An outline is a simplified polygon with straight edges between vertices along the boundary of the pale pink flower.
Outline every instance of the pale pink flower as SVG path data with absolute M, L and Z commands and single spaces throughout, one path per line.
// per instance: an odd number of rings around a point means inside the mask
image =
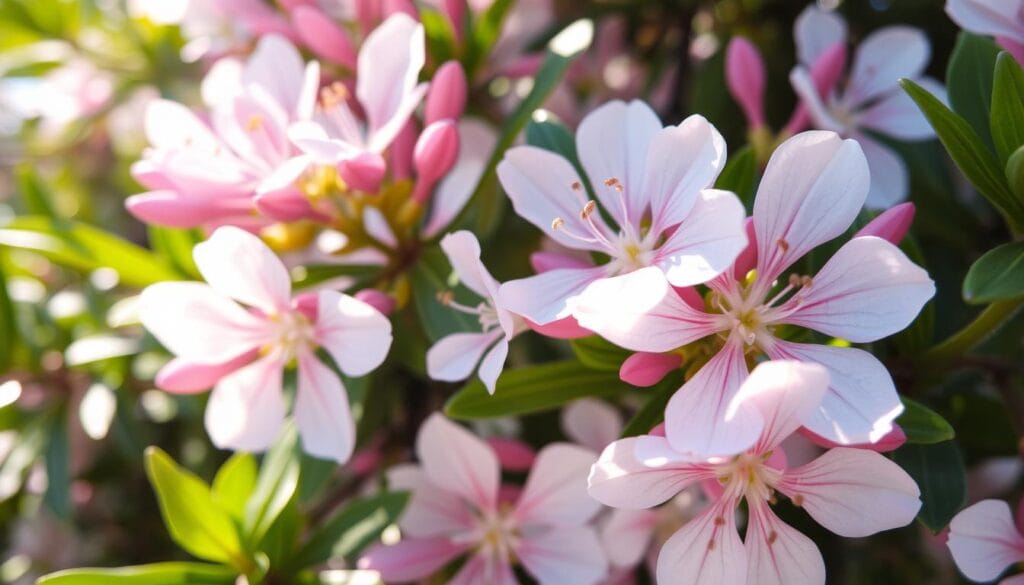
M 223 227 L 194 249 L 194 261 L 208 284 L 192 282 L 163 282 L 147 287 L 140 296 L 140 322 L 176 357 L 157 376 L 158 385 L 175 392 L 195 392 L 214 386 L 205 415 L 206 428 L 215 446 L 248 451 L 265 451 L 277 437 L 285 420 L 285 400 L 282 386 L 284 369 L 293 362 L 299 367 L 293 413 L 306 453 L 343 462 L 351 456 L 356 435 L 345 389 L 337 374 L 316 356 L 317 347 L 325 349 L 339 369 L 347 376 L 364 376 L 382 363 L 391 345 L 391 323 L 374 308 L 350 296 L 326 289 L 311 295 L 292 297 L 289 275 L 281 262 L 259 238 L 235 227 Z
M 149 105 L 145 119 L 145 130 L 151 146 L 132 167 L 133 176 L 152 191 L 130 197 L 126 204 L 129 211 L 144 222 L 177 227 L 252 221 L 257 210 L 276 219 L 292 220 L 316 215 L 302 192 L 293 184 L 277 179 L 282 171 L 296 166 L 298 150 L 289 143 L 286 130 L 292 121 L 309 118 L 315 104 L 320 70 L 316 62 L 304 64 L 298 51 L 285 39 L 273 35 L 262 38 L 255 51 L 244 65 L 233 59 L 219 60 L 204 81 L 203 94 L 212 109 L 208 121 L 177 102 L 158 99 Z
M 243 47 L 253 40 L 271 34 L 283 36 L 293 41 L 297 40 L 294 29 L 286 19 L 266 3 L 260 0 L 186 0 L 185 5 L 180 13 L 172 16 L 180 23 L 181 32 L 186 42 L 180 53 L 185 62 L 193 62 L 205 58 L 222 56 Z M 151 16 L 160 11 L 171 12 L 167 7 L 156 8 L 146 7 L 144 11 Z M 180 0 L 143 0 L 139 3 L 150 4 L 173 2 L 180 5 Z M 164 14 L 166 18 L 172 15 Z
M 706 282 L 726 269 L 745 245 L 742 204 L 734 194 L 710 188 L 726 161 L 725 142 L 715 128 L 701 116 L 691 116 L 677 126 L 663 127 L 656 114 L 645 103 L 612 101 L 585 117 L 576 135 L 577 151 L 602 208 L 615 222 L 608 225 L 571 164 L 562 156 L 536 147 L 522 146 L 509 149 L 496 171 L 517 213 L 565 247 L 608 255 L 610 261 L 600 266 L 561 268 L 502 285 L 502 301 L 511 310 L 542 326 L 571 315 L 575 299 L 590 285 L 618 275 L 627 275 L 643 267 L 656 266 L 673 285 L 686 286 Z
M 1010 566 L 1024 561 L 1024 537 L 1015 521 L 1009 505 L 1005 501 L 988 499 L 977 503 L 963 510 L 954 517 L 950 525 L 947 544 L 958 568 L 969 579 L 976 582 L 987 582 L 995 580 Z M 1024 585 L 1024 574 L 1006 578 L 999 585 Z
M 527 328 L 525 323 L 506 309 L 498 295 L 499 284 L 480 260 L 480 244 L 470 231 L 461 230 L 447 235 L 442 239 L 441 245 L 461 283 L 467 288 L 481 297 L 481 302 L 475 306 L 466 306 L 449 299 L 444 300 L 449 308 L 477 316 L 482 331 L 453 333 L 441 339 L 428 350 L 426 357 L 428 375 L 435 380 L 456 381 L 468 378 L 479 363 L 479 375 L 488 391 L 493 393 L 507 356 L 510 340 Z
M 977 34 L 994 36 L 999 44 L 1020 62 L 1024 62 L 1024 0 L 946 0 L 945 9 L 950 18 L 963 29 Z
M 921 506 L 919 489 L 911 477 L 896 464 L 873 451 L 844 448 L 832 449 L 808 464 L 789 469 L 779 445 L 817 408 L 828 387 L 828 372 L 819 365 L 794 362 L 769 362 L 757 366 L 730 403 L 731 412 L 743 406 L 757 411 L 756 433 L 747 436 L 733 455 L 707 459 L 676 451 L 666 438 L 650 435 L 620 440 L 608 447 L 593 468 L 589 480 L 589 494 L 608 506 L 638 510 L 661 504 L 687 487 L 702 482 L 720 482 L 721 495 L 711 506 L 680 529 L 662 546 L 657 565 L 657 578 L 660 583 L 782 585 L 824 585 L 826 568 L 820 553 L 812 541 L 781 521 L 769 507 L 778 494 L 784 495 L 824 527 L 841 536 L 862 537 L 911 523 Z M 745 538 L 741 541 L 737 527 L 736 510 L 746 499 L 748 516 Z
M 793 275 L 782 280 L 783 272 L 814 248 L 842 234 L 857 216 L 868 190 L 868 166 L 858 144 L 830 132 L 814 131 L 800 134 L 784 142 L 771 157 L 759 187 L 753 210 L 754 240 L 735 266 L 707 284 L 711 290 L 705 304 L 688 302 L 672 288 L 658 269 L 649 268 L 591 286 L 576 304 L 576 316 L 580 324 L 619 345 L 635 351 L 667 352 L 699 342 L 694 348 L 714 355 L 671 399 L 665 413 L 668 440 L 677 451 L 716 455 L 729 453 L 756 433 L 756 412 L 745 409 L 726 411 L 731 399 L 747 375 L 747 360 L 763 355 L 773 359 L 791 359 L 821 363 L 831 371 L 831 384 L 823 402 L 803 422 L 810 431 L 832 442 L 849 445 L 879 441 L 892 430 L 892 421 L 904 410 L 890 375 L 876 358 L 862 349 L 786 341 L 775 336 L 776 327 L 792 324 L 856 343 L 873 342 L 909 326 L 936 289 L 925 271 L 911 262 L 894 244 L 875 236 L 855 237 L 841 247 L 814 277 Z
M 512 497 L 503 498 L 498 458 L 488 444 L 436 413 L 422 425 L 415 446 L 420 465 L 407 464 L 394 467 L 387 473 L 390 488 L 410 491 L 412 496 L 399 522 L 404 538 L 395 545 L 374 547 L 359 562 L 360 568 L 378 570 L 386 583 L 421 582 L 457 558 L 468 557 L 458 573 L 447 583 L 461 585 L 489 584 L 514 585 L 518 582 L 512 567 L 518 563 L 543 585 L 597 584 L 608 570 L 598 537 L 589 522 L 601 506 L 586 495 L 586 473 L 595 458 L 594 453 L 572 444 L 554 443 L 541 450 L 521 492 L 503 490 Z
M 945 88 L 937 81 L 923 75 L 931 54 L 930 43 L 922 30 L 905 26 L 891 26 L 880 29 L 867 36 L 858 46 L 848 78 L 843 88 L 822 95 L 807 68 L 829 47 L 847 42 L 845 24 L 839 16 L 812 5 L 807 7 L 797 20 L 794 33 L 802 63 L 790 73 L 793 87 L 801 98 L 817 128 L 837 132 L 860 143 L 871 169 L 871 188 L 865 204 L 871 208 L 887 208 L 907 198 L 909 187 L 908 172 L 902 158 L 888 146 L 872 137 L 871 132 L 896 140 L 913 141 L 932 139 L 936 136 L 928 121 L 898 83 L 901 78 L 912 79 L 945 101 Z

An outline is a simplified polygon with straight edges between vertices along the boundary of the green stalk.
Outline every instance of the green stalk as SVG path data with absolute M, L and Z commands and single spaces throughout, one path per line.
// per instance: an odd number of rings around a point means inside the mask
M 988 306 L 969 324 L 942 342 L 925 351 L 920 357 L 920 362 L 941 366 L 949 363 L 956 358 L 965 354 L 980 344 L 992 334 L 1024 304 L 1024 297 L 994 302 Z

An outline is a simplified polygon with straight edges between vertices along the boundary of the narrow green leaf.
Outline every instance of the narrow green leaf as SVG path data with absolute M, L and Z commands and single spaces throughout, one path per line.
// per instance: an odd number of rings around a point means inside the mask
M 317 565 L 332 559 L 344 559 L 351 563 L 369 545 L 377 540 L 386 527 L 396 522 L 406 505 L 409 495 L 404 492 L 383 492 L 378 494 L 353 500 L 317 530 L 300 550 L 290 565 L 296 569 Z
M 996 247 L 983 255 L 969 268 L 963 284 L 963 297 L 969 304 L 985 304 L 1000 300 L 1010 299 L 1024 295 L 1024 242 L 1013 242 Z
M 178 466 L 165 452 L 155 447 L 148 447 L 145 454 L 146 471 L 157 495 L 163 517 L 173 540 L 185 550 L 198 558 L 229 564 L 240 569 L 247 565 L 239 535 L 228 513 L 215 502 L 208 485 L 192 473 Z
M 18 166 L 15 170 L 15 174 L 18 191 L 28 213 L 53 218 L 59 218 L 54 206 L 53 194 L 40 178 L 31 164 L 25 163 Z
M 917 483 L 921 491 L 922 507 L 917 518 L 934 533 L 941 531 L 961 508 L 966 500 L 966 470 L 958 448 L 953 440 L 938 443 L 925 445 L 915 444 L 906 444 L 893 452 L 893 460 L 903 468 Z
M 469 53 L 467 57 L 467 72 L 472 73 L 485 63 L 487 58 L 498 39 L 502 29 L 502 25 L 509 10 L 513 5 L 512 0 L 494 0 L 489 7 L 473 20 L 471 33 L 469 37 Z
M 1000 160 L 1005 164 L 1010 155 L 1024 144 L 1024 70 L 1010 54 L 1002 52 L 996 62 L 994 83 L 991 100 L 990 124 L 993 141 Z
M 37 585 L 231 585 L 237 577 L 237 572 L 227 567 L 209 564 L 182 562 L 165 562 L 152 564 L 117 568 L 84 568 L 59 571 L 42 577 L 37 581 Z
M 286 507 L 298 488 L 300 473 L 300 465 L 297 451 L 298 438 L 294 425 L 290 425 L 264 458 L 255 489 L 246 506 L 244 532 L 252 545 L 258 545 L 278 517 Z
M 731 156 L 715 184 L 715 188 L 733 192 L 746 204 L 751 204 L 754 196 L 754 187 L 757 180 L 757 160 L 753 149 L 750 145 L 746 145 Z
M 67 430 L 67 414 L 65 408 L 58 408 L 52 415 L 49 425 L 49 440 L 46 448 L 45 459 L 45 464 L 47 476 L 47 486 L 44 495 L 44 501 L 49 509 L 59 518 L 66 520 L 70 518 L 73 512 L 70 494 L 71 479 L 69 445 Z
M 1024 201 L 1024 146 L 1021 146 L 1009 156 L 1005 168 L 1005 175 L 1011 190 L 1020 201 Z M 1017 217 L 1018 221 L 1024 222 L 1024 218 Z
M 192 255 L 192 251 L 195 245 L 202 241 L 202 236 L 198 229 L 187 230 L 163 227 L 150 224 L 148 231 L 150 246 L 170 264 L 182 274 L 197 280 L 201 278 Z
M 950 58 L 946 76 L 947 80 L 949 99 L 953 109 L 957 113 L 969 123 L 986 145 L 991 143 L 989 132 L 990 107 L 992 102 L 992 93 L 995 65 L 1000 49 L 992 40 L 986 37 L 965 32 L 961 32 Z
M 576 361 L 563 361 L 507 370 L 499 378 L 494 395 L 489 395 L 483 384 L 478 380 L 471 381 L 449 399 L 445 407 L 448 416 L 458 419 L 474 419 L 525 414 L 558 408 L 566 403 L 582 397 L 613 394 L 625 391 L 628 387 L 620 381 L 616 372 L 593 370 Z
M 952 426 L 942 416 L 925 406 L 913 400 L 903 397 L 904 411 L 896 421 L 907 436 L 907 442 L 914 444 L 932 444 L 952 440 L 955 436 L 955 432 Z
M 20 337 L 17 333 L 18 329 L 16 319 L 16 314 L 12 300 L 9 295 L 2 251 L 0 251 L 0 371 L 7 371 L 13 360 L 16 345 Z
M 215 476 L 212 488 L 212 494 L 215 502 L 230 513 L 237 523 L 241 523 L 244 518 L 246 503 L 253 493 L 256 486 L 258 469 L 255 457 L 250 454 L 238 452 L 234 454 L 224 463 Z
M 681 387 L 683 383 L 683 370 L 677 370 L 669 374 L 652 388 L 641 391 L 647 395 L 646 402 L 626 424 L 621 434 L 622 438 L 646 434 L 664 420 L 664 411 L 670 399 Z
M 595 334 L 588 337 L 570 340 L 570 344 L 575 355 L 583 365 L 596 370 L 618 372 L 624 360 L 633 353 L 621 348 Z

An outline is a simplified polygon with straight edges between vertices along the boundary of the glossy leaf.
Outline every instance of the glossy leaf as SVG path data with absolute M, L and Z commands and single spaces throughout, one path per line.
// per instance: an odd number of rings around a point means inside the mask
M 954 111 L 966 120 L 986 144 L 990 143 L 989 124 L 995 64 L 1000 51 L 999 47 L 989 38 L 966 32 L 961 32 L 950 58 L 946 76 L 947 80 L 949 100 Z
M 985 304 L 1000 300 L 1014 298 L 1024 295 L 1024 242 L 1013 242 L 996 247 L 979 258 L 969 269 L 963 284 L 963 296 L 966 301 L 973 304 Z
M 907 442 L 914 444 L 932 444 L 952 440 L 955 436 L 955 432 L 952 426 L 942 416 L 925 406 L 906 397 L 902 398 L 905 410 L 896 421 L 907 436 Z
M 251 544 L 257 546 L 295 495 L 299 483 L 300 471 L 299 457 L 296 451 L 298 438 L 294 425 L 289 425 L 270 451 L 265 455 L 254 491 L 246 506 L 244 528 L 244 532 Z
M 375 495 L 356 499 L 346 504 L 344 508 L 319 527 L 297 554 L 291 565 L 297 569 L 319 564 L 332 559 L 339 560 L 344 559 L 351 563 L 368 546 L 377 540 L 386 527 L 397 521 L 407 502 L 409 495 L 404 492 L 383 492 Z
M 1000 159 L 1004 164 L 1015 151 L 1024 144 L 1024 71 L 1011 55 L 1004 52 L 999 55 L 996 64 L 990 116 L 990 125 L 994 144 Z
M 752 203 L 758 170 L 757 160 L 753 149 L 750 145 L 746 145 L 730 157 L 715 184 L 715 188 L 733 192 L 748 205 Z
M 590 368 L 597 370 L 618 372 L 623 361 L 633 353 L 621 348 L 596 335 L 592 336 L 571 340 L 570 344 L 574 353 L 581 363 Z
M 455 296 L 455 300 L 469 306 L 475 306 L 481 301 L 475 294 L 461 287 L 455 288 L 454 275 L 446 257 L 439 247 L 431 247 L 423 253 L 411 272 L 414 304 L 424 330 L 428 338 L 433 342 L 451 333 L 480 330 L 480 324 L 475 316 L 454 309 L 441 302 L 438 297 L 440 293 L 451 291 Z
M 593 192 L 587 175 L 578 158 L 574 136 L 570 130 L 550 113 L 545 110 L 536 110 L 525 127 L 525 137 L 527 144 L 553 152 L 562 156 L 572 164 L 591 197 Z
M 649 433 L 654 427 L 663 422 L 665 409 L 670 399 L 681 387 L 683 383 L 683 370 L 677 370 L 670 373 L 653 387 L 643 391 L 646 401 L 633 417 L 628 421 L 623 429 L 621 436 L 628 437 L 641 435 Z
M 258 470 L 256 460 L 250 453 L 236 453 L 229 458 L 218 471 L 214 479 L 212 487 L 212 495 L 217 504 L 229 512 L 236 522 L 241 522 L 244 518 L 246 503 L 255 490 Z
M 84 568 L 61 571 L 44 576 L 37 581 L 37 585 L 231 585 L 235 580 L 237 572 L 223 566 L 209 564 L 181 562 L 166 562 L 152 564 L 109 569 L 101 568 Z
M 937 533 L 947 526 L 952 517 L 962 508 L 966 498 L 966 470 L 959 449 L 952 440 L 938 443 L 925 445 L 908 443 L 893 452 L 893 460 L 903 468 L 917 483 L 921 491 L 922 507 L 917 518 L 933 532 Z

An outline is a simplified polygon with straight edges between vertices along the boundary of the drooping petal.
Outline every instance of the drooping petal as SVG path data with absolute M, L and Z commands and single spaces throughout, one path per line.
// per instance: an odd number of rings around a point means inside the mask
M 812 131 L 799 134 L 787 140 L 773 153 L 759 187 L 753 210 L 755 230 L 758 240 L 758 280 L 766 286 L 786 268 L 813 248 L 842 234 L 853 221 L 861 208 L 870 186 L 868 165 L 860 146 L 854 140 L 843 140 L 833 132 Z
M 377 27 L 364 41 L 358 56 L 358 75 L 356 96 L 366 112 L 371 134 L 377 132 L 387 124 L 392 123 L 403 108 L 403 104 L 416 88 L 419 74 L 425 62 L 425 35 L 423 26 L 405 14 L 394 14 Z M 402 119 L 399 127 L 405 123 Z
M 735 513 L 736 500 L 723 498 L 689 522 L 664 543 L 658 556 L 657 567 L 657 582 L 662 583 L 682 583 L 696 585 L 745 585 L 747 576 L 748 556 L 738 534 Z
M 629 224 L 638 226 L 651 194 L 644 190 L 647 157 L 652 139 L 663 127 L 655 112 L 644 102 L 637 100 L 627 103 L 616 100 L 604 104 L 586 116 L 581 122 L 576 134 L 576 144 L 580 162 L 591 180 L 595 194 L 606 211 L 622 226 Z M 610 179 L 616 179 L 623 188 L 621 192 L 603 183 Z
M 294 409 L 294 416 L 305 452 L 318 457 L 344 463 L 351 457 L 355 442 L 355 427 L 346 391 L 339 377 L 310 352 L 303 351 L 298 354 L 298 381 Z
M 804 421 L 806 427 L 817 434 L 837 443 L 846 445 L 877 442 L 891 431 L 893 422 L 904 410 L 891 377 L 883 364 L 868 352 L 858 349 L 777 341 L 768 352 L 772 359 L 793 359 L 821 364 L 829 370 L 829 389 L 816 412 Z
M 458 533 L 471 530 L 475 521 L 470 510 L 458 495 L 440 488 L 432 483 L 420 466 L 409 464 L 401 464 L 387 470 L 388 489 L 410 491 L 410 498 L 399 520 L 399 525 L 405 536 L 415 538 L 424 538 Z
M 212 391 L 205 412 L 205 425 L 211 440 L 217 447 L 243 451 L 262 452 L 274 443 L 283 425 L 286 410 L 282 388 L 284 361 L 279 353 L 273 352 L 222 378 Z
M 470 376 L 483 355 L 501 336 L 502 331 L 497 330 L 487 333 L 457 333 L 446 336 L 434 344 L 427 352 L 426 360 L 428 374 L 433 380 L 448 381 L 462 381 Z
M 820 524 L 834 533 L 848 537 L 863 537 L 885 530 L 901 527 L 913 522 L 921 506 L 920 490 L 912 478 L 897 464 L 877 452 L 861 449 L 837 448 L 828 451 L 820 457 L 805 465 L 785 471 L 777 488 L 797 505 L 802 507 Z
M 614 509 L 609 514 L 606 521 L 601 525 L 600 536 L 610 563 L 613 567 L 633 567 L 640 563 L 647 551 L 653 537 L 658 519 L 657 512 L 648 510 L 636 510 Z
M 986 582 L 996 579 L 1010 565 L 1024 561 L 1024 538 L 1016 528 L 1009 505 L 1005 501 L 988 499 L 977 503 L 961 511 L 951 520 L 947 544 L 957 566 L 963 574 L 973 581 Z
M 482 510 L 492 510 L 496 502 L 500 476 L 499 461 L 487 444 L 462 427 L 435 413 L 424 422 L 419 431 L 416 443 L 416 452 L 430 481 L 440 488 L 459 495 Z
M 581 326 L 595 332 L 619 346 L 636 351 L 668 352 L 713 333 L 719 329 L 711 316 L 690 306 L 671 287 L 659 267 L 647 267 L 624 275 L 600 280 L 590 284 L 576 300 L 573 313 Z
M 760 412 L 763 422 L 761 433 L 754 448 L 755 452 L 764 453 L 773 449 L 801 426 L 806 419 L 818 409 L 828 387 L 829 378 L 827 370 L 818 364 L 781 360 L 760 363 L 741 385 L 729 407 L 729 411 L 746 405 L 753 406 Z
M 656 263 L 664 272 L 667 279 L 673 286 L 684 287 L 708 282 L 729 268 L 747 245 L 746 231 L 744 227 L 745 210 L 741 201 L 731 192 L 713 189 L 706 189 L 701 191 L 690 212 L 657 251 Z
M 765 504 L 751 506 L 750 520 L 744 542 L 749 556 L 747 583 L 762 585 L 826 585 L 826 572 L 823 557 L 813 541 L 782 521 Z
M 588 492 L 591 497 L 608 506 L 627 509 L 640 509 L 653 507 L 671 499 L 686 487 L 702 480 L 714 478 L 714 473 L 711 469 L 694 462 L 693 458 L 674 452 L 665 438 L 654 436 L 643 436 L 618 440 L 607 447 L 592 468 L 588 480 Z
M 559 525 L 582 525 L 596 514 L 600 507 L 598 502 L 587 496 L 587 476 L 591 466 L 597 458 L 595 453 L 582 447 L 567 443 L 555 443 L 547 446 L 539 452 L 513 514 L 520 524 Z
M 905 200 L 909 189 L 909 178 L 907 169 L 901 157 L 889 147 L 863 134 L 859 134 L 855 137 L 861 145 L 869 166 L 871 175 L 871 187 L 864 205 L 870 209 L 886 209 Z
M 605 270 L 602 266 L 592 268 L 569 268 L 553 270 L 527 278 L 506 282 L 500 286 L 499 301 L 507 310 L 524 317 L 540 325 L 545 325 L 567 317 L 573 314 L 582 292 L 605 275 Z
M 847 27 L 845 21 L 838 15 L 833 12 L 823 10 L 812 3 L 804 9 L 794 22 L 794 38 L 797 48 L 799 62 L 807 66 L 811 65 L 828 49 L 837 43 L 845 43 L 847 39 Z
M 484 357 L 480 364 L 478 373 L 481 379 L 489 393 L 493 394 L 496 388 L 497 381 L 503 369 L 509 350 L 508 338 L 500 338 Z
M 318 294 L 315 340 L 328 351 L 343 374 L 355 377 L 365 375 L 380 365 L 386 357 L 392 343 L 392 329 L 390 321 L 374 307 L 351 296 L 330 290 L 320 290 Z
M 460 283 L 486 299 L 491 297 L 490 290 L 496 287 L 497 283 L 480 260 L 480 246 L 475 234 L 466 230 L 462 230 L 447 234 L 441 241 L 440 245 L 455 272 L 458 276 Z
M 812 284 L 799 293 L 795 311 L 780 322 L 799 325 L 836 337 L 859 343 L 875 341 L 904 329 L 914 320 L 924 305 L 935 294 L 935 287 L 927 272 L 909 260 L 899 248 L 883 239 L 872 236 L 856 237 L 843 245 L 814 277 Z
M 553 528 L 536 535 L 525 535 L 515 552 L 527 571 L 536 578 L 541 585 L 561 585 L 569 583 L 583 585 L 597 585 L 606 574 L 608 565 L 600 542 L 592 527 L 568 525 Z
M 177 228 L 192 228 L 206 224 L 211 224 L 221 221 L 225 222 L 250 215 L 254 209 L 253 199 L 246 197 L 211 197 L 188 195 L 173 189 L 161 189 L 133 195 L 126 199 L 125 206 L 131 214 L 144 223 Z
M 140 296 L 139 316 L 143 326 L 175 356 L 194 362 L 210 364 L 222 364 L 248 353 L 272 340 L 272 333 L 267 322 L 245 310 L 236 303 L 216 292 L 205 284 L 192 282 L 163 282 L 147 287 Z
M 193 255 L 197 268 L 211 287 L 219 293 L 256 308 L 268 314 L 274 314 L 287 310 L 290 301 L 291 281 L 287 269 L 278 257 L 256 236 L 240 228 L 226 226 L 217 229 L 208 239 L 194 247 Z
M 622 417 L 616 409 L 604 401 L 595 399 L 585 398 L 573 402 L 561 411 L 561 426 L 567 437 L 596 453 L 600 453 L 620 436 L 622 429 Z
M 898 90 L 898 81 L 902 78 L 917 79 L 927 65 L 931 55 L 930 44 L 926 35 L 919 29 L 906 26 L 889 26 L 871 33 L 859 44 L 853 60 L 851 75 L 847 85 L 846 96 L 852 103 L 862 103 L 878 97 L 891 90 Z
M 381 575 L 381 579 L 388 583 L 411 583 L 423 580 L 435 573 L 468 549 L 468 545 L 457 543 L 446 537 L 435 537 L 431 538 L 417 538 L 404 540 L 392 545 L 377 545 L 372 548 L 359 559 L 358 565 L 360 569 L 378 571 Z
M 708 457 L 734 455 L 753 447 L 766 423 L 755 404 L 733 400 L 741 385 L 747 378 L 747 369 L 742 344 L 729 340 L 724 347 L 671 397 L 665 411 L 665 430 L 668 441 L 676 451 L 697 454 Z M 763 383 L 755 381 L 754 389 Z

